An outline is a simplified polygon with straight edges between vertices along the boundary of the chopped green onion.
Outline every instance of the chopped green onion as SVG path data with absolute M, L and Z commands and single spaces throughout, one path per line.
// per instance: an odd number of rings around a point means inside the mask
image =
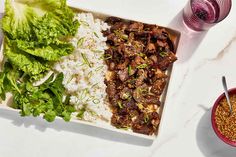
M 126 130 L 126 131 L 130 129 L 130 127 L 122 127 L 118 129 Z
M 107 60 L 112 58 L 112 55 L 110 54 L 105 54 L 98 59 L 102 59 Z
M 132 71 L 131 66 L 130 64 L 128 67 L 128 74 L 130 77 L 131 74 L 131 69 Z
M 99 66 L 99 67 L 94 70 L 97 71 L 98 71 L 102 69 L 103 67 L 104 66 Z
M 121 98 L 126 100 L 131 98 L 131 95 L 129 93 L 125 93 L 121 96 L 123 97 Z
M 119 30 L 115 30 L 114 32 L 116 36 L 117 36 L 122 39 L 127 40 L 128 40 L 128 35 L 123 33 L 120 31 Z
M 84 113 L 86 111 L 86 107 L 83 107 L 83 108 L 79 110 L 77 116 L 79 119 L 83 119 Z
M 147 123 L 148 123 L 149 119 L 149 117 L 146 113 L 144 116 L 144 122 Z
M 118 30 L 114 30 L 115 35 L 120 36 L 121 32 Z
M 81 47 L 85 39 L 85 37 L 83 37 L 79 39 L 77 43 L 77 46 L 80 47 Z
M 89 25 L 86 21 L 82 21 L 81 19 L 80 23 L 85 26 L 89 27 Z
M 93 88 L 97 86 L 98 84 L 99 83 L 96 83 L 90 87 Z
M 124 108 L 123 107 L 122 103 L 119 101 L 117 102 L 119 103 L 117 103 L 120 109 Z
M 94 97 L 96 96 L 90 96 L 86 101 L 86 102 L 91 101 L 96 98 Z
M 104 60 L 107 60 L 112 58 L 112 55 L 110 54 L 105 54 L 104 56 Z
M 92 67 L 90 63 L 87 58 L 87 56 L 83 53 L 81 53 L 83 59 L 85 64 L 86 64 L 91 68 Z
M 93 102 L 95 104 L 99 104 L 100 102 L 100 100 L 98 99 L 94 99 Z
M 140 110 L 141 110 L 145 107 L 141 104 L 143 103 L 138 103 L 137 105 Z
M 163 51 L 158 54 L 162 57 L 164 57 L 168 55 L 168 54 L 169 53 Z
M 91 78 L 93 74 L 91 70 L 88 74 L 88 78 Z
M 141 52 L 137 54 L 139 55 L 137 56 L 144 57 L 145 55 L 145 54 Z
M 89 92 L 88 88 L 86 88 L 83 90 L 82 91 L 80 95 L 80 100 L 82 100 L 86 98 L 86 97 L 89 93 Z
M 103 53 L 105 51 L 93 49 L 92 51 L 96 53 Z
M 86 110 L 90 113 L 91 113 L 92 116 L 98 116 L 96 112 L 90 109 Z
M 98 38 L 99 38 L 98 34 L 95 32 L 94 31 L 94 35 Z
M 127 40 L 128 40 L 128 35 L 124 34 L 122 35 L 122 39 Z
M 142 64 L 136 67 L 139 69 L 143 69 L 147 67 L 149 65 L 145 64 Z

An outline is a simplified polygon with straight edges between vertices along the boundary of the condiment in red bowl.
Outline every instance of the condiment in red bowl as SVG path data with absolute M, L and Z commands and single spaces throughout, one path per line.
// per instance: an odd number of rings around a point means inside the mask
M 212 126 L 216 134 L 221 140 L 230 145 L 236 147 L 236 88 L 234 88 L 229 90 L 228 91 L 228 92 L 230 96 L 230 100 L 233 108 L 233 111 L 230 115 L 229 108 L 229 107 L 227 103 L 226 98 L 224 93 L 220 95 L 214 104 L 212 111 L 211 118 Z

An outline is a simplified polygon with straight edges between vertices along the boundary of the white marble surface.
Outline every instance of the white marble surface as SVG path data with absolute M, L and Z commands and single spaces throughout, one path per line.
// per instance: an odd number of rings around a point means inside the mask
M 156 140 L 150 145 L 146 145 L 142 142 L 121 140 L 123 136 L 120 136 L 120 140 L 108 134 L 106 135 L 83 129 L 74 125 L 66 124 L 56 121 L 55 123 L 49 124 L 38 118 L 20 118 L 17 113 L 0 111 L 0 156 L 7 157 L 21 156 L 30 157 L 42 156 L 47 157 L 55 156 L 106 157 L 118 157 L 122 156 L 149 157 L 171 157 L 175 156 L 190 157 L 236 157 L 236 148 L 231 147 L 221 142 L 216 136 L 212 130 L 210 120 L 211 108 L 218 95 L 222 93 L 221 76 L 225 75 L 228 80 L 229 87 L 236 87 L 236 74 L 235 70 L 236 64 L 236 8 L 234 5 L 229 16 L 224 21 L 217 25 L 207 32 L 195 33 L 191 33 L 184 28 L 181 21 L 181 11 L 187 0 L 109 0 L 73 0 L 78 2 L 81 7 L 123 17 L 129 18 L 176 28 L 182 32 L 182 36 L 177 55 L 179 59 L 174 66 L 171 83 L 169 87 L 165 109 L 162 121 L 161 131 Z M 2 11 L 3 5 L 3 0 L 0 0 L 0 11 Z M 84 132 L 91 132 L 87 134 Z

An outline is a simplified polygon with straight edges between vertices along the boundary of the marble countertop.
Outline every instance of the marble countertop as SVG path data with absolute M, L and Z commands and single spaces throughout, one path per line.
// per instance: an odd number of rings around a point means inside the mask
M 214 133 L 211 127 L 210 118 L 212 105 L 216 99 L 223 91 L 221 83 L 221 76 L 226 75 L 229 88 L 236 87 L 236 72 L 233 70 L 236 65 L 236 6 L 233 5 L 230 15 L 223 21 L 206 32 L 194 33 L 187 30 L 182 23 L 182 9 L 188 0 L 150 0 L 146 1 L 142 0 L 101 0 L 97 1 L 91 0 L 74 0 L 83 8 L 114 15 L 150 23 L 156 23 L 164 26 L 168 26 L 181 31 L 182 35 L 179 48 L 177 54 L 178 60 L 174 65 L 172 76 L 172 80 L 169 86 L 164 114 L 162 118 L 161 132 L 153 143 L 147 144 L 144 142 L 133 139 L 128 140 L 121 136 L 116 138 L 109 134 L 100 134 L 92 130 L 86 130 L 82 127 L 77 126 L 57 121 L 51 124 L 49 124 L 39 118 L 20 118 L 17 113 L 0 110 L 0 156 L 9 157 L 18 156 L 31 157 L 42 156 L 47 157 L 56 156 L 105 157 L 119 157 L 123 156 L 148 157 L 171 157 L 175 156 L 190 157 L 236 157 L 236 149 L 221 142 Z M 3 0 L 0 0 L 0 12 L 3 12 Z

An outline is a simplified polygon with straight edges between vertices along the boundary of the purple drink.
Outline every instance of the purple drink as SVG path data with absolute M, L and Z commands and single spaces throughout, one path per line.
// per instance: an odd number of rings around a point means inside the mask
M 209 28 L 222 20 L 227 16 L 230 10 L 231 6 L 231 0 L 190 0 L 187 5 L 184 9 L 183 18 L 184 18 L 184 22 L 187 26 L 188 27 L 196 31 L 208 30 Z

